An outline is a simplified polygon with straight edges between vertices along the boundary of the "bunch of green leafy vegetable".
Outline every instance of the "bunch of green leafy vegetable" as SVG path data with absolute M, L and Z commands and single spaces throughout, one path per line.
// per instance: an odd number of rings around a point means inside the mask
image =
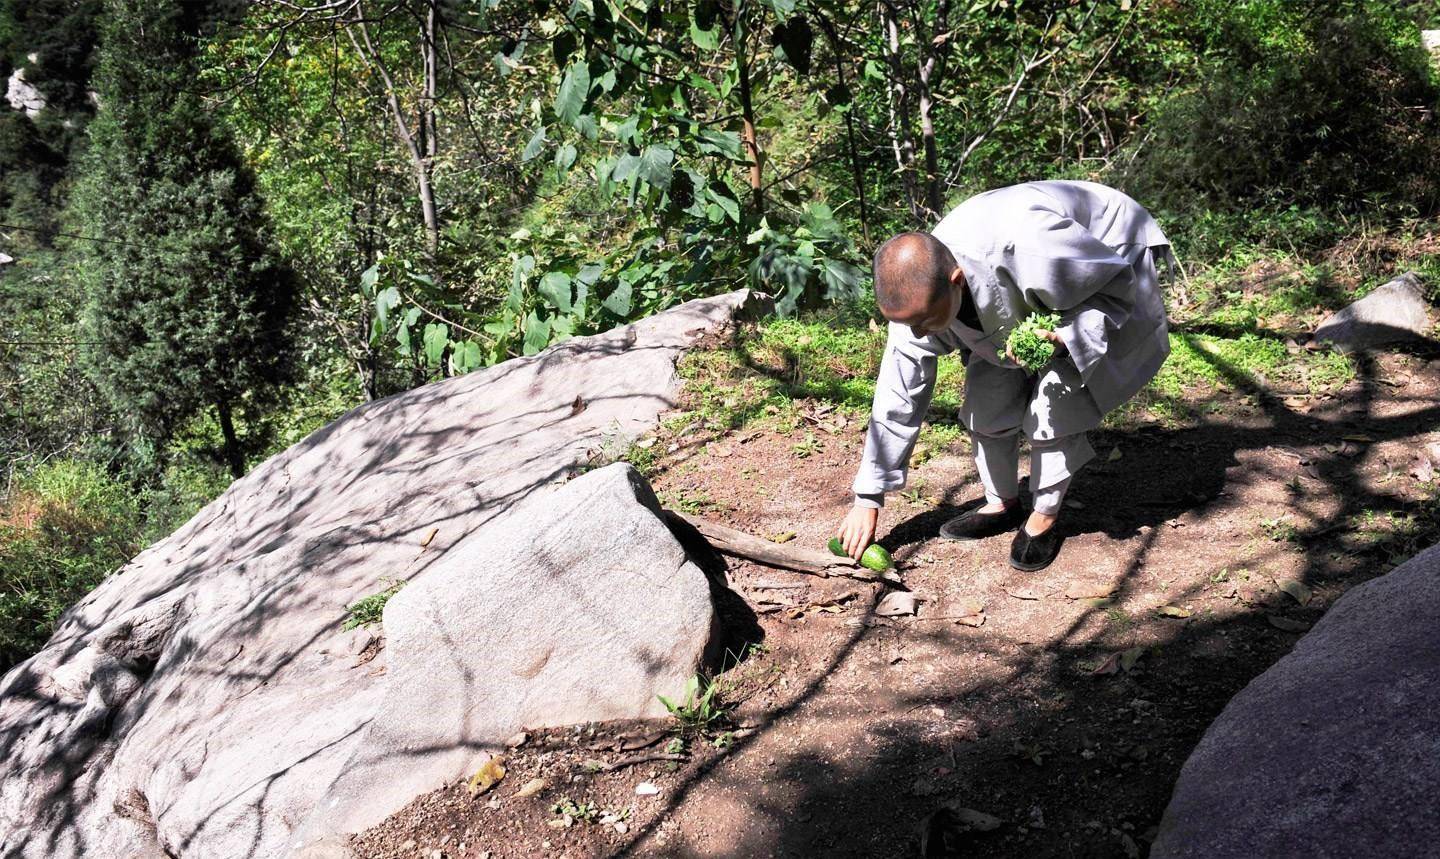
M 1017 362 L 1027 369 L 1033 372 L 1039 371 L 1054 357 L 1055 349 L 1054 343 L 1040 335 L 1040 331 L 1054 331 L 1061 321 L 1058 314 L 1045 314 L 1033 313 L 1012 330 L 1007 339 L 1007 348 Z

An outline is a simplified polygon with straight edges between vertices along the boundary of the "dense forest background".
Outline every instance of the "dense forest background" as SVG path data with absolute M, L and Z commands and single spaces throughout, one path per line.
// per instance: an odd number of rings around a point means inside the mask
M 893 231 L 926 227 L 968 194 L 1037 178 L 1087 178 L 1121 187 L 1157 214 L 1191 274 L 1269 248 L 1300 256 L 1353 236 L 1430 234 L 1440 203 L 1440 79 L 1420 31 L 1440 27 L 1440 3 L 1363 0 L 878 0 L 711 0 L 688 4 L 640 0 L 260 0 L 185 4 L 147 0 L 0 0 L 0 73 L 10 88 L 0 118 L 0 669 L 37 648 L 60 611 L 148 543 L 167 534 L 251 467 L 356 405 L 748 284 L 777 295 L 779 314 L 870 313 L 868 254 Z

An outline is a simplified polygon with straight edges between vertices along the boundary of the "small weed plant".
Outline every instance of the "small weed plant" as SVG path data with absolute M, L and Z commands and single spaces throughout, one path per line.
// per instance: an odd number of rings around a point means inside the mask
M 384 607 L 388 600 L 404 586 L 405 580 L 388 580 L 392 583 L 382 591 L 369 595 L 347 606 L 346 610 L 349 614 L 343 625 L 343 629 L 347 631 L 381 622 Z
M 699 675 L 694 675 L 687 683 L 683 697 L 678 703 L 663 696 L 657 696 L 677 722 L 681 735 L 706 734 L 723 722 L 726 717 L 725 707 L 718 697 L 719 686 L 713 682 L 704 683 Z

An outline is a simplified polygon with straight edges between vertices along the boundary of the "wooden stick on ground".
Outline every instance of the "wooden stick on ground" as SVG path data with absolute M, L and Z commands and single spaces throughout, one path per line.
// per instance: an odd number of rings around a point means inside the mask
M 854 559 L 807 548 L 782 545 L 699 517 L 666 509 L 666 515 L 689 525 L 697 531 L 718 551 L 770 566 L 824 577 L 841 576 L 870 581 L 879 579 L 899 584 L 900 578 L 893 570 L 879 573 L 860 566 Z

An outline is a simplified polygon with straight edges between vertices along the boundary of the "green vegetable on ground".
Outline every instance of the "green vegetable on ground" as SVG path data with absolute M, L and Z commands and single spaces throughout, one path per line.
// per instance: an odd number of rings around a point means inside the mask
M 1054 331 L 1061 322 L 1059 314 L 1035 314 L 1026 317 L 1008 336 L 1006 345 L 1008 350 L 1023 367 L 1036 373 L 1054 357 L 1055 351 L 1054 343 L 1040 336 L 1040 331 Z
M 861 565 L 878 572 L 883 572 L 890 569 L 894 566 L 893 560 L 889 552 L 883 547 L 878 544 L 871 544 L 862 554 L 860 560 Z
M 888 551 L 882 546 L 878 544 L 870 544 L 861 555 L 859 561 L 861 565 L 878 572 L 883 572 L 894 567 L 893 559 Z M 838 556 L 848 557 L 848 553 L 844 549 L 838 537 L 832 537 L 828 544 L 829 551 Z

